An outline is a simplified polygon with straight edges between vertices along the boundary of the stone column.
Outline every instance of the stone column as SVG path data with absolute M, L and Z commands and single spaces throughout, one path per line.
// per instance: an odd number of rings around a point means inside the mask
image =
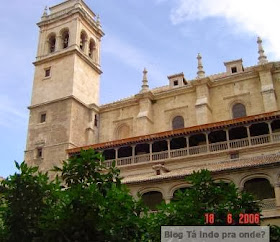
M 208 148 L 210 148 L 209 145 L 209 140 L 208 133 L 210 132 L 205 132 L 206 142 L 207 149 L 207 153 L 209 153 L 210 149 Z
M 272 132 L 271 121 L 270 121 L 268 122 L 267 122 L 269 130 L 270 142 L 273 142 Z
M 63 43 L 62 36 L 60 35 L 58 35 L 56 39 L 56 50 L 64 49 L 63 48 Z
M 169 160 L 171 156 L 170 155 L 170 149 L 171 151 L 170 146 L 170 139 L 167 139 L 168 153 L 168 158 Z
M 189 154 L 189 136 L 184 137 L 186 138 L 187 154 L 188 156 Z
M 135 163 L 135 149 L 136 145 L 131 145 L 132 149 L 132 163 Z
M 88 56 L 89 52 L 89 43 L 88 39 L 86 39 L 84 45 L 86 45 L 82 48 L 85 50 L 83 50 L 86 55 Z
M 118 148 L 115 148 L 115 156 L 116 164 L 117 166 L 118 154 Z
M 247 132 L 247 134 L 249 142 L 249 146 L 251 146 L 251 139 L 250 130 L 250 126 L 248 125 L 246 126 Z
M 54 52 L 55 52 L 59 50 L 60 50 L 60 46 L 59 45 L 61 41 L 59 40 L 61 40 L 61 36 L 59 35 L 56 36 L 55 44 L 55 48 Z
M 150 161 L 152 161 L 152 146 L 153 142 L 150 142 L 149 145 L 149 151 L 150 157 Z
M 229 131 L 227 128 L 225 131 L 226 132 L 226 136 L 227 148 L 230 149 L 230 144 Z

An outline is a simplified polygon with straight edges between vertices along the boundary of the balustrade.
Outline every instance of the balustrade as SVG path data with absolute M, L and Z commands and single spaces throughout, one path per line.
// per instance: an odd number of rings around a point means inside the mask
M 170 158 L 183 157 L 191 155 L 198 155 L 210 152 L 216 152 L 233 149 L 237 149 L 250 146 L 254 146 L 261 145 L 273 142 L 280 142 L 280 132 L 271 134 L 250 137 L 250 143 L 248 138 L 239 139 L 233 140 L 229 140 L 222 142 L 213 143 L 208 145 L 208 150 L 207 145 L 203 145 L 183 148 L 179 149 L 162 151 L 162 152 L 150 153 L 138 155 L 122 158 L 117 158 L 117 166 L 132 165 L 130 164 L 147 162 L 159 160 L 163 160 L 168 159 L 168 155 L 170 152 Z M 114 160 L 106 160 L 105 163 L 106 166 L 111 166 Z M 269 205 L 264 205 L 267 206 Z
M 276 209 L 276 199 L 274 198 L 270 198 L 272 199 L 265 199 L 261 201 L 261 206 L 263 210 Z
M 209 149 L 211 153 L 212 152 L 224 150 L 228 149 L 228 145 L 226 140 L 225 142 L 220 142 L 214 143 L 209 145 Z
M 245 139 L 230 140 L 229 143 L 230 144 L 230 148 L 240 148 L 244 147 L 249 146 L 249 139 L 247 138 L 243 138 Z
M 208 152 L 207 151 L 207 145 L 200 145 L 202 146 L 198 146 L 190 147 L 189 150 L 189 154 L 192 155 L 204 153 Z
M 251 143 L 252 145 L 256 145 L 260 144 L 269 143 L 270 141 L 270 135 L 261 135 L 259 136 L 251 137 Z
M 126 158 L 121 158 L 117 160 L 117 165 L 119 166 L 126 165 L 130 165 L 132 162 L 132 157 L 124 157 Z
M 143 155 L 136 155 L 135 158 L 135 163 L 147 162 L 150 161 L 150 154 L 145 154 Z
M 152 160 L 158 160 L 167 159 L 168 157 L 168 151 L 164 151 L 160 152 L 157 152 L 152 154 Z
M 171 150 L 170 153 L 171 158 L 183 156 L 187 156 L 188 154 L 188 150 L 187 148 L 183 148 L 181 149 Z
M 276 133 L 272 133 L 272 138 L 273 142 L 279 142 L 280 140 L 280 132 Z

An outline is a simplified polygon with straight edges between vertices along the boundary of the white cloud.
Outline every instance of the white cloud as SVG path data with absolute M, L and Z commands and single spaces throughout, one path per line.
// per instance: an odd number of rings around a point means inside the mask
M 232 28 L 232 32 L 244 32 L 256 36 L 260 36 L 268 42 L 268 46 L 265 46 L 265 50 L 274 54 L 276 58 L 280 58 L 280 34 L 279 30 L 280 16 L 279 12 L 280 6 L 280 1 L 270 0 L 263 1 L 257 0 L 177 0 L 178 4 L 171 12 L 171 20 L 174 25 L 179 24 L 191 20 L 200 20 L 211 17 L 221 17 L 226 19 L 234 28 Z
M 144 67 L 146 67 L 148 71 L 149 79 L 158 83 L 166 79 L 162 72 L 156 63 L 161 62 L 148 54 L 146 54 L 144 50 L 137 48 L 132 45 L 121 40 L 115 36 L 107 34 L 106 41 L 104 38 L 103 47 L 103 51 L 109 53 L 114 56 L 118 58 L 120 61 L 138 71 L 141 72 L 143 71 Z

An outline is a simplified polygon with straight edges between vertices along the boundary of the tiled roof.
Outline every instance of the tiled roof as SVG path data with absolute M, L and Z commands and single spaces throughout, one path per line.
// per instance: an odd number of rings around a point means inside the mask
M 76 153 L 80 152 L 83 148 L 84 150 L 92 148 L 93 149 L 106 149 L 112 147 L 123 146 L 143 142 L 147 142 L 153 140 L 159 140 L 165 138 L 178 136 L 182 135 L 186 135 L 191 133 L 200 132 L 208 130 L 212 130 L 220 128 L 225 128 L 225 127 L 242 125 L 250 122 L 267 120 L 275 118 L 280 118 L 280 111 L 271 112 L 234 119 L 223 121 L 194 126 L 180 129 L 167 131 L 156 133 L 128 138 L 119 140 L 110 141 L 102 143 L 94 144 L 86 146 L 69 149 L 66 151 L 70 154 Z
M 192 171 L 197 171 L 203 169 L 207 169 L 212 172 L 218 172 L 223 171 L 240 169 L 244 168 L 257 167 L 275 164 L 280 165 L 280 152 L 275 154 L 265 155 L 247 158 L 235 159 L 228 160 L 222 161 L 212 162 L 196 165 L 192 165 L 188 167 L 172 170 L 170 172 L 164 173 L 160 175 L 156 175 L 155 172 L 146 174 L 129 176 L 126 177 L 121 181 L 125 184 L 137 183 L 142 182 L 162 180 L 165 179 L 182 178 L 194 172 Z

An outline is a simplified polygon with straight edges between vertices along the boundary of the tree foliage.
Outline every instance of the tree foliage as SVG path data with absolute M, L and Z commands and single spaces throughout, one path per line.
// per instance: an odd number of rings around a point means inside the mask
M 253 196 L 245 192 L 239 192 L 233 183 L 226 183 L 222 181 L 215 182 L 211 176 L 210 172 L 207 170 L 202 170 L 191 175 L 185 179 L 192 185 L 187 189 L 176 193 L 175 199 L 168 204 L 161 204 L 156 214 L 151 214 L 150 224 L 148 227 L 153 241 L 160 241 L 160 225 L 183 225 L 187 226 L 198 225 L 206 225 L 205 214 L 215 214 L 215 223 L 212 225 L 227 225 L 227 214 L 232 214 L 233 221 L 232 225 L 239 225 L 239 221 L 238 217 L 240 213 L 260 213 L 260 205 L 255 201 Z
M 141 203 L 136 201 L 129 193 L 126 187 L 122 185 L 119 176 L 119 170 L 113 166 L 108 169 L 105 168 L 101 154 L 89 149 L 88 151 L 82 151 L 79 156 L 73 157 L 64 162 L 61 168 L 55 166 L 54 170 L 59 174 L 54 181 L 49 181 L 48 175 L 38 172 L 38 167 L 29 167 L 23 162 L 20 166 L 16 164 L 21 174 L 15 174 L 11 176 L 2 183 L 1 190 L 2 198 L 1 196 L 0 210 L 3 223 L 1 231 L 2 241 L 141 241 L 143 223 L 140 214 L 144 214 L 145 210 Z
M 226 225 L 226 213 L 231 213 L 235 222 L 239 213 L 260 213 L 260 208 L 251 195 L 238 191 L 234 184 L 227 184 L 223 182 L 215 182 L 212 178 L 209 171 L 203 170 L 192 174 L 186 179 L 192 186 L 182 192 L 178 192 L 174 200 L 170 204 L 161 203 L 157 213 L 148 213 L 140 198 L 136 200 L 129 194 L 128 190 L 121 182 L 119 171 L 114 165 L 107 169 L 104 164 L 104 159 L 101 154 L 92 150 L 83 151 L 77 156 L 71 157 L 60 166 L 53 168 L 57 175 L 56 179 L 50 181 L 47 173 L 38 172 L 38 167 L 28 167 L 24 162 L 20 165 L 16 163 L 19 173 L 12 175 L 2 182 L 0 186 L 0 241 L 117 241 L 160 241 L 160 225 L 205 225 L 204 213 L 215 213 L 215 225 Z M 278 241 L 280 232 L 279 227 L 271 226 L 272 241 Z

